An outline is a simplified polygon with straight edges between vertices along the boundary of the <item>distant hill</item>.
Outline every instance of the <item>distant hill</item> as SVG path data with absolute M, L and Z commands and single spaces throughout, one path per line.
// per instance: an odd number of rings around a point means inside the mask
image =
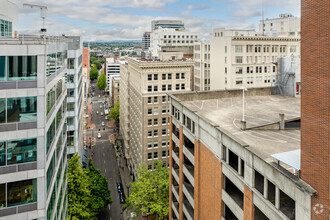
M 92 44 L 97 43 L 95 44 L 99 43 L 103 43 L 118 44 L 118 43 L 121 44 L 141 44 L 142 41 L 140 40 L 115 40 L 113 41 L 85 41 L 82 43 L 88 43 Z

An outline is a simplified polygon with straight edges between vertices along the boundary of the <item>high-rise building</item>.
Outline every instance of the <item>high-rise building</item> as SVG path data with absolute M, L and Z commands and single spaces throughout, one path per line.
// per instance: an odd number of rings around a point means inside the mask
M 324 177 L 318 178 L 319 172 L 309 177 L 309 181 L 304 181 L 304 167 L 303 160 L 300 166 L 300 118 L 300 101 L 300 97 L 285 97 L 278 95 L 272 95 L 272 88 L 251 88 L 246 91 L 243 97 L 241 89 L 174 94 L 170 94 L 170 168 L 169 219 L 245 219 L 249 220 L 258 219 L 327 219 L 328 215 L 318 218 L 311 206 L 314 197 L 319 197 L 319 193 L 310 186 L 307 182 L 327 182 L 329 173 L 324 172 Z M 305 156 L 311 159 L 318 160 L 315 164 L 320 164 L 317 170 L 329 168 L 321 157 L 321 153 L 315 152 Z M 318 212 L 327 211 L 326 203 L 328 198 L 325 191 L 323 200 L 316 200 L 315 206 Z M 307 169 L 315 163 L 309 159 Z M 312 143 L 308 149 L 314 149 L 316 141 Z M 315 154 L 319 154 L 319 158 L 313 158 Z M 329 154 L 325 154 L 323 158 L 329 158 Z
M 160 28 L 174 29 L 177 30 L 184 30 L 185 28 L 183 22 L 180 20 L 153 20 L 151 24 L 151 30 L 152 32 Z
M 18 23 L 18 15 L 17 11 L 18 9 L 18 5 L 8 0 L 3 0 L 1 1 L 0 14 L 0 38 L 3 37 L 13 37 L 15 34 L 15 30 Z
M 117 58 L 109 57 L 105 57 L 105 72 L 106 76 L 107 88 L 109 89 L 110 99 L 112 96 L 112 77 L 115 76 L 119 77 L 120 75 L 120 63 L 118 59 Z M 112 104 L 112 101 L 111 102 Z
M 142 51 L 147 51 L 149 49 L 150 45 L 150 33 L 152 32 L 146 32 L 143 34 L 142 41 Z
M 222 28 L 218 29 L 215 29 L 211 35 L 210 40 L 211 51 L 210 56 L 210 89 L 213 90 L 239 88 L 243 86 L 248 88 L 261 87 L 266 87 L 275 86 L 278 72 L 277 59 L 278 57 L 295 56 L 300 56 L 300 38 L 284 37 L 270 37 L 256 36 L 256 32 L 253 30 L 228 30 Z
M 119 101 L 120 93 L 120 76 L 112 76 L 111 78 L 112 82 L 111 85 L 112 85 L 110 89 L 111 89 L 111 106 L 115 106 L 116 102 Z
M 280 14 L 278 18 L 265 19 L 260 21 L 259 26 L 259 32 L 258 34 L 262 36 L 284 37 L 300 37 L 300 18 L 288 13 L 284 13 L 286 14 Z
M 328 1 L 304 0 L 300 2 L 302 6 L 301 13 L 302 20 L 301 25 L 301 73 L 302 93 L 301 97 L 302 101 L 301 106 L 302 116 L 301 121 L 302 125 L 301 130 L 301 178 L 305 181 L 317 191 L 317 195 L 313 196 L 308 204 L 308 208 L 313 209 L 311 219 L 328 219 L 330 215 L 330 139 L 330 79 L 329 68 L 330 64 L 329 59 L 330 55 L 329 48 L 330 24 L 329 18 L 330 10 L 330 5 Z
M 195 42 L 194 45 L 194 59 L 195 63 L 194 70 L 194 90 L 197 91 L 206 91 L 210 90 L 210 43 L 205 41 L 200 41 L 202 42 Z
M 167 94 L 173 92 L 185 92 L 190 91 L 190 77 L 192 73 L 193 65 L 193 61 L 144 61 L 133 58 L 127 57 L 125 64 L 121 64 L 120 89 L 120 129 L 123 136 L 125 149 L 125 156 L 129 165 L 129 169 L 135 174 L 139 165 L 144 162 L 148 165 L 149 169 L 153 169 L 154 160 L 162 160 L 167 167 L 168 165 L 169 150 L 168 143 L 169 120 L 168 115 L 168 101 Z

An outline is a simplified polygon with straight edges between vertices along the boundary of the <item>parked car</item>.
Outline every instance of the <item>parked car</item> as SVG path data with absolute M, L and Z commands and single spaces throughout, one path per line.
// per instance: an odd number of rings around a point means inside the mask
M 97 137 L 100 138 L 101 138 L 101 133 L 98 133 Z
M 123 187 L 122 183 L 118 182 L 120 183 L 117 183 L 117 190 L 119 193 L 123 192 Z
M 100 115 L 103 116 L 103 112 L 102 111 Z
M 120 195 L 120 203 L 124 204 L 126 199 L 126 198 L 123 192 L 121 192 Z
M 93 91 L 92 95 L 94 98 L 95 95 Z
M 89 117 L 87 113 L 85 116 L 85 118 L 88 118 Z
M 100 108 L 103 108 L 102 104 L 101 106 L 100 104 Z
M 108 120 L 108 118 L 109 117 L 105 116 L 105 120 Z
M 99 111 L 97 111 L 96 113 L 98 116 L 99 112 Z
M 103 126 L 105 126 L 105 123 L 103 122 L 100 124 Z

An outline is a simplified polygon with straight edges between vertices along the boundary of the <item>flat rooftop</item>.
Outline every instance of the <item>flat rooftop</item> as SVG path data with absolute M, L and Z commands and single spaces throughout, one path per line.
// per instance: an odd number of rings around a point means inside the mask
M 210 92 L 211 99 L 198 99 L 202 97 L 206 97 L 207 93 L 201 94 L 194 93 L 181 95 L 178 94 L 172 95 L 178 99 L 182 98 L 181 103 L 186 107 L 208 121 L 214 126 L 217 127 L 228 134 L 236 140 L 240 140 L 249 150 L 264 160 L 269 163 L 274 162 L 278 162 L 271 155 L 300 149 L 300 127 L 292 128 L 287 128 L 283 130 L 279 130 L 280 113 L 284 114 L 285 122 L 300 120 L 300 97 L 286 97 L 278 95 L 251 95 L 245 96 L 245 112 L 246 130 L 241 130 L 242 110 L 242 91 L 236 90 L 233 98 L 228 96 L 229 92 L 225 91 L 227 97 L 213 98 L 217 92 Z M 289 166 L 281 165 L 286 169 L 293 172 Z

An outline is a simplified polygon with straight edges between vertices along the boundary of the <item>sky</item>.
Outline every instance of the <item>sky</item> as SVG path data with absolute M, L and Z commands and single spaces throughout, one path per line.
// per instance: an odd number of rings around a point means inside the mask
M 22 4 L 26 3 L 44 5 L 48 7 L 46 22 L 46 26 L 49 34 L 54 34 L 81 35 L 84 41 L 102 41 L 125 40 L 141 40 L 143 33 L 151 30 L 151 21 L 159 19 L 178 19 L 183 21 L 187 30 L 200 33 L 201 39 L 207 39 L 213 28 L 224 28 L 257 29 L 263 10 L 265 18 L 274 18 L 278 17 L 280 13 L 289 13 L 300 17 L 300 0 L 209 0 L 199 1 L 193 0 L 189 1 L 185 0 L 17 0 L 19 7 L 19 31 L 31 33 L 36 33 L 42 26 L 42 22 L 39 9 L 23 8 Z

